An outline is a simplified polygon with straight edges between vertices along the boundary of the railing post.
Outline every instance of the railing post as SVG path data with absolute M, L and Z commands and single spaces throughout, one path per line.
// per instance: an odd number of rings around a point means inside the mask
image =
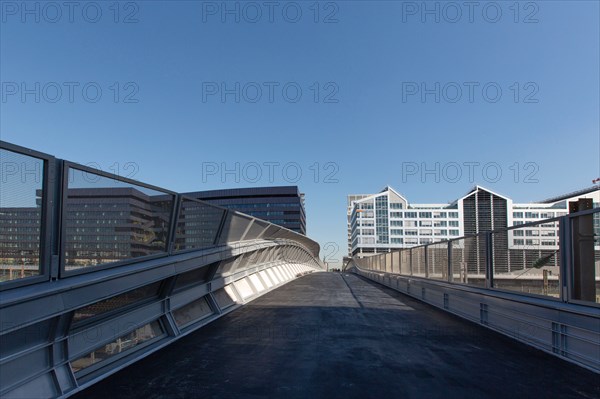
M 54 234 L 53 243 L 53 265 L 59 279 L 64 272 L 66 261 L 65 257 L 66 251 L 66 209 L 69 187 L 68 183 L 69 179 L 69 169 L 63 160 L 57 160 L 55 173 L 56 181 L 54 186 L 55 192 L 54 196 L 55 200 L 53 213 L 55 218 L 53 229 Z M 53 279 L 57 277 L 52 276 Z
M 413 276 L 413 257 L 412 248 L 410 248 L 409 251 L 409 275 Z
M 403 266 L 402 258 L 402 254 L 403 250 L 401 248 L 398 252 L 398 274 L 401 274 L 402 270 L 402 264 Z
M 485 274 L 486 285 L 485 283 L 486 288 L 493 288 L 493 239 L 492 232 L 488 231 L 485 235 L 486 259 L 486 276 Z
M 579 216 L 575 215 L 570 223 L 571 227 L 571 256 L 573 261 L 572 265 L 571 274 L 572 279 L 571 292 L 573 299 L 595 302 L 596 298 L 595 277 L 594 252 L 594 237 L 593 214 L 589 213 Z M 580 198 L 577 202 L 570 202 L 569 205 L 570 212 L 579 212 L 592 209 L 593 205 L 592 200 Z
M 559 221 L 559 241 L 560 263 L 560 274 L 559 278 L 560 282 L 560 293 L 559 291 L 560 298 L 563 302 L 567 302 L 570 300 L 571 296 L 572 267 L 572 240 L 570 220 L 568 216 L 562 216 Z
M 423 247 L 424 249 L 424 264 L 425 274 L 425 278 L 429 278 L 428 261 L 428 245 L 427 245 Z
M 222 219 L 221 220 L 216 234 L 215 239 L 213 244 L 217 246 L 220 241 L 221 235 L 223 231 L 224 225 L 230 212 L 227 208 L 223 213 Z
M 453 278 L 452 273 L 452 241 L 448 241 L 448 253 L 447 257 L 448 261 L 447 264 L 447 281 L 452 282 Z
M 167 247 L 166 249 L 169 254 L 172 254 L 174 250 L 174 243 L 176 238 L 177 230 L 177 225 L 179 217 L 181 210 L 183 200 L 181 195 L 178 194 L 173 197 L 174 204 L 173 205 L 172 212 L 170 220 L 170 226 L 169 233 L 167 241 Z
M 49 197 L 49 201 L 47 201 L 49 217 L 44 220 L 50 224 L 41 227 L 45 230 L 45 245 L 49 246 L 48 250 L 44 249 L 45 254 L 49 256 L 48 263 L 51 279 L 58 279 L 60 270 L 60 261 L 62 256 L 60 243 L 62 218 L 61 212 L 62 208 L 63 170 L 63 161 L 58 159 L 54 159 L 47 164 L 49 165 L 46 193 Z

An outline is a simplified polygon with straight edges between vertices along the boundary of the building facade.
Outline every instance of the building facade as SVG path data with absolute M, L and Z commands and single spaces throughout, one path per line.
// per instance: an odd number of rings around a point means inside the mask
M 69 188 L 63 204 L 64 240 L 64 266 L 67 271 L 85 267 L 116 262 L 126 259 L 164 253 L 170 228 L 173 200 L 172 196 L 133 187 L 101 187 L 95 188 Z M 41 190 L 37 190 L 37 205 L 22 207 L 0 207 L 0 281 L 11 280 L 16 277 L 32 276 L 39 274 L 42 211 L 40 206 Z M 303 195 L 299 193 L 297 187 L 275 187 L 255 189 L 227 190 L 193 193 L 189 196 L 260 218 L 304 234 L 306 230 Z M 183 199 L 180 208 L 173 250 L 178 251 L 198 248 L 213 245 L 225 210 L 191 199 Z
M 348 254 L 352 253 L 351 241 L 352 232 L 351 223 L 353 207 L 355 202 L 370 196 L 370 194 L 352 194 L 347 196 L 347 232 L 348 250 Z
M 378 193 L 369 195 L 348 195 L 349 239 L 348 237 L 349 256 L 362 256 L 441 241 L 446 241 L 456 238 L 566 215 L 568 211 L 568 203 L 579 198 L 591 198 L 595 207 L 600 206 L 600 188 L 594 187 L 535 203 L 514 203 L 511 199 L 477 185 L 462 197 L 448 204 L 413 204 L 392 188 L 388 186 Z M 553 222 L 527 228 L 508 231 L 505 238 L 494 241 L 494 248 L 500 250 L 529 248 L 533 246 L 540 246 L 550 251 L 558 249 L 558 222 Z
M 304 198 L 304 194 L 300 192 L 297 186 L 283 186 L 279 187 L 266 187 L 231 189 L 191 192 L 184 195 L 226 208 L 244 213 L 249 215 L 281 226 L 293 231 L 306 235 L 306 218 Z
M 68 190 L 64 211 L 65 235 L 65 266 L 66 270 L 108 263 L 165 252 L 173 203 L 172 197 L 163 195 L 149 195 L 133 187 L 121 188 L 72 188 Z
M 113 188 L 68 188 L 63 210 L 64 236 L 64 262 L 65 270 L 70 270 L 165 252 L 173 203 L 169 196 L 161 195 L 150 195 L 131 187 Z M 23 277 L 39 274 L 42 208 L 38 205 L 34 207 L 0 207 L 0 281 L 11 280 L 15 273 Z M 42 192 L 38 190 L 38 204 Z

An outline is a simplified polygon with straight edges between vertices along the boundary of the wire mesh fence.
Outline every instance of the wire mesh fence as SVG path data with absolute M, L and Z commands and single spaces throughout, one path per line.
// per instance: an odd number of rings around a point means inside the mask
M 448 242 L 442 242 L 430 245 L 426 247 L 427 257 L 427 272 L 428 278 L 439 280 L 447 280 L 448 276 Z
M 471 285 L 485 287 L 486 283 L 485 276 L 485 266 L 486 262 L 485 249 L 485 236 L 471 236 L 451 241 L 451 281 Z
M 413 276 L 422 277 L 426 277 L 426 262 L 425 264 L 426 258 L 426 247 L 418 247 L 410 249 L 411 253 L 412 274 Z
M 534 294 L 546 295 L 558 298 L 560 294 L 560 239 L 557 235 L 559 220 L 547 220 L 537 223 L 529 224 L 524 227 L 515 227 L 499 232 L 492 232 L 493 270 L 493 287 L 498 288 Z

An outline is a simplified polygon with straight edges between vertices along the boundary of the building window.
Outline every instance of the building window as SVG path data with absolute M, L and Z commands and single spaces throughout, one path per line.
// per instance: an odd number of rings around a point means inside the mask
M 380 244 L 388 244 L 389 242 L 389 236 L 385 235 L 381 235 L 377 237 L 377 243 Z
M 363 244 L 375 244 L 375 238 L 373 237 L 365 237 L 361 239 L 362 243 Z
M 513 218 L 523 218 L 523 212 L 513 212 Z

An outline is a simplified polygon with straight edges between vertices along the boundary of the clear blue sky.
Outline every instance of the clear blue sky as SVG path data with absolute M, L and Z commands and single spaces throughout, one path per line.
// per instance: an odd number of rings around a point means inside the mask
M 482 3 L 471 12 L 459 1 L 461 15 L 446 2 L 427 2 L 428 9 L 440 8 L 439 23 L 433 14 L 423 13 L 422 2 L 320 2 L 318 16 L 313 2 L 276 2 L 272 9 L 259 3 L 227 2 L 229 9 L 239 8 L 239 23 L 235 14 L 222 15 L 221 2 L 173 1 L 101 2 L 76 2 L 73 10 L 45 7 L 43 2 L 27 2 L 33 13 L 28 14 L 21 2 L 1 2 L 0 78 L 2 82 L 0 126 L 1 139 L 85 164 L 92 163 L 107 171 L 118 163 L 119 173 L 179 192 L 232 187 L 298 184 L 306 196 L 309 235 L 321 243 L 336 242 L 339 246 L 338 260 L 346 251 L 346 194 L 376 192 L 389 183 L 413 202 L 445 202 L 459 197 L 477 183 L 522 202 L 537 200 L 592 185 L 591 180 L 600 176 L 599 73 L 599 3 L 595 1 L 544 1 L 519 3 L 518 16 L 513 2 Z M 239 183 L 234 174 L 205 175 L 209 167 L 234 169 L 240 163 Z M 231 93 L 221 99 L 221 83 L 231 90 L 240 83 L 239 103 Z M 439 162 L 439 174 L 422 175 L 413 168 L 435 168 Z M 421 97 L 421 89 L 434 89 L 439 81 L 439 103 L 431 93 Z M 266 163 L 277 162 L 271 183 Z M 475 162 L 473 180 L 468 175 L 468 162 Z M 103 96 L 93 103 L 97 86 Z M 298 86 L 303 96 L 293 103 Z M 259 86 L 263 96 L 253 103 Z M 459 86 L 463 96 L 453 103 Z M 256 175 L 256 164 L 261 166 L 262 177 Z M 303 177 L 295 177 L 298 165 Z M 124 169 L 130 161 L 136 168 Z M 321 171 L 315 177 L 315 162 Z M 503 93 L 496 99 L 497 86 Z M 455 176 L 459 164 L 462 176 Z M 281 171 L 288 163 L 287 176 Z M 74 87 L 70 100 L 68 86 Z

